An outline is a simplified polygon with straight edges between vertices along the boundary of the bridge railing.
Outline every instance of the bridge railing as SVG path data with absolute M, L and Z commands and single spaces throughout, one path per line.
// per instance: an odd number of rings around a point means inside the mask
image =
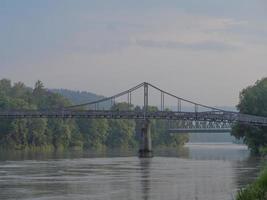
M 249 115 L 232 112 L 185 112 L 163 111 L 147 111 L 145 117 L 142 110 L 138 111 L 134 111 L 104 110 L 67 110 L 64 109 L 60 110 L 18 110 L 0 111 L 0 118 L 23 118 L 30 117 L 34 118 L 38 117 L 40 118 L 44 117 L 65 118 L 103 118 L 118 119 L 122 118 L 127 119 L 144 119 L 144 117 L 147 119 L 154 119 L 177 120 L 200 121 L 218 122 L 233 123 L 239 122 L 240 123 L 258 125 L 267 125 L 267 118 L 263 117 Z

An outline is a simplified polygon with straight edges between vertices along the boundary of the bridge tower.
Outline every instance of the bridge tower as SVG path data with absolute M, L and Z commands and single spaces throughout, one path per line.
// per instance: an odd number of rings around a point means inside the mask
M 144 83 L 144 105 L 143 109 L 144 113 L 143 127 L 141 129 L 140 146 L 139 153 L 139 157 L 152 157 L 152 146 L 151 135 L 150 122 L 146 117 L 148 109 L 148 83 Z

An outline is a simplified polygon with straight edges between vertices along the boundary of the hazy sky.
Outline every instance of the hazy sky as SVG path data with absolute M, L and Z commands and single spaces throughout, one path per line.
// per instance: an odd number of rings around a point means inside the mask
M 40 78 L 48 88 L 66 88 L 91 91 L 99 94 L 110 95 L 145 81 L 155 84 L 180 96 L 211 105 L 223 105 L 234 106 L 238 101 L 238 95 L 240 90 L 267 75 L 267 4 L 265 0 L 105 0 L 0 0 L 0 78 L 8 78 L 14 81 L 21 81 L 31 86 Z

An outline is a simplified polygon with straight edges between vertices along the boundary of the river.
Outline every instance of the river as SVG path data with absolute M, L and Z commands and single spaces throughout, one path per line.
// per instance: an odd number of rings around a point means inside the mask
M 262 162 L 258 159 L 250 156 L 246 146 L 238 145 L 227 143 L 214 143 L 212 144 L 198 143 L 188 144 L 179 150 L 175 149 L 163 149 L 155 150 L 153 159 L 139 159 L 136 155 L 136 151 L 129 151 L 125 152 L 113 150 L 113 151 L 99 153 L 93 152 L 81 152 L 77 151 L 58 153 L 32 153 L 10 152 L 0 152 L 0 200 L 7 200 L 15 199 L 40 200 L 107 200 L 160 200 L 232 200 L 234 195 L 237 190 L 254 180 L 259 172 Z

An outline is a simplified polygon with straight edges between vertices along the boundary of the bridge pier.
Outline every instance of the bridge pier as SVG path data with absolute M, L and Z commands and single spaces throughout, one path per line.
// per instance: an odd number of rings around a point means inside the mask
M 144 158 L 148 158 L 153 157 L 152 147 L 151 132 L 150 125 L 150 121 L 148 120 L 144 120 L 143 125 L 143 127 L 141 129 L 140 146 L 139 153 L 139 157 Z

